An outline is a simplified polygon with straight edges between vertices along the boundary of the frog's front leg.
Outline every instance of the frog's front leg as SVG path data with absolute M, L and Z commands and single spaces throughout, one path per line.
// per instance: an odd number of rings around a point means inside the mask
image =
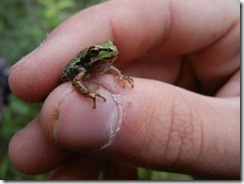
M 134 83 L 133 79 L 128 76 L 122 74 L 120 70 L 113 66 L 110 66 L 109 71 L 109 72 L 113 73 L 116 77 L 116 80 L 121 84 L 124 89 L 125 85 L 125 81 L 127 81 L 130 85 L 132 89 L 134 86 L 133 81 Z
M 106 102 L 106 98 L 101 95 L 98 93 L 93 89 L 89 89 L 84 85 L 82 81 L 84 80 L 86 76 L 86 72 L 82 71 L 73 79 L 72 84 L 77 91 L 82 95 L 86 97 L 91 98 L 93 101 L 93 107 L 95 110 L 96 106 L 96 98 L 99 98 L 105 102 Z

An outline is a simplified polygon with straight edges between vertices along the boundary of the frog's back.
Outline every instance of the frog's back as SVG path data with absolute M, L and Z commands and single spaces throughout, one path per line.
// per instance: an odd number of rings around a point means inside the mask
M 79 69 L 81 66 L 82 68 L 85 63 L 84 59 L 87 53 L 87 50 L 84 50 L 77 54 L 78 55 L 74 58 L 73 58 L 63 71 L 61 75 L 61 79 L 63 82 L 71 80 L 78 74 L 80 70 Z

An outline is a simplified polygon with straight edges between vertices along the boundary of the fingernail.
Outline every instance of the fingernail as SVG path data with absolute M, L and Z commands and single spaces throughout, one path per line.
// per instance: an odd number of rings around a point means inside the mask
M 96 109 L 93 109 L 93 103 L 91 99 L 82 96 L 75 91 L 69 94 L 62 102 L 59 107 L 57 120 L 53 128 L 52 134 L 56 142 L 61 145 L 75 150 L 84 149 L 88 149 L 92 150 L 97 149 L 103 149 L 108 146 L 112 144 L 115 137 L 118 132 L 119 132 L 121 124 L 123 120 L 123 107 L 119 103 L 119 96 L 113 95 L 107 91 L 98 88 L 97 92 L 102 95 L 106 98 L 106 103 L 98 99 L 96 101 L 97 104 Z

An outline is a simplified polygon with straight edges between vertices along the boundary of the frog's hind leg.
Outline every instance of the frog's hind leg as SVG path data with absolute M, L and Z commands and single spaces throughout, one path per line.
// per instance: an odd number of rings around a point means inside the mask
M 101 95 L 95 91 L 97 89 L 90 89 L 84 85 L 82 81 L 85 77 L 86 73 L 85 72 L 81 72 L 73 79 L 72 84 L 77 91 L 82 95 L 86 97 L 91 98 L 93 101 L 93 107 L 95 110 L 96 106 L 96 98 L 99 98 L 105 102 L 106 102 L 106 98 Z

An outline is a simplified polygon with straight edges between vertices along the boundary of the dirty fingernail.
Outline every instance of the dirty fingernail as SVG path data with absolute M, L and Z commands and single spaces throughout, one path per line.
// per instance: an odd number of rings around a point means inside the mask
M 84 97 L 74 91 L 68 94 L 59 104 L 56 111 L 56 119 L 53 124 L 51 133 L 56 143 L 67 148 L 76 150 L 91 149 L 102 149 L 112 144 L 113 140 L 120 128 L 121 123 L 123 118 L 123 108 L 119 105 L 118 101 L 119 97 L 108 92 L 102 89 L 96 91 L 101 94 L 106 98 L 106 102 L 96 98 L 96 109 L 93 109 L 92 99 Z

